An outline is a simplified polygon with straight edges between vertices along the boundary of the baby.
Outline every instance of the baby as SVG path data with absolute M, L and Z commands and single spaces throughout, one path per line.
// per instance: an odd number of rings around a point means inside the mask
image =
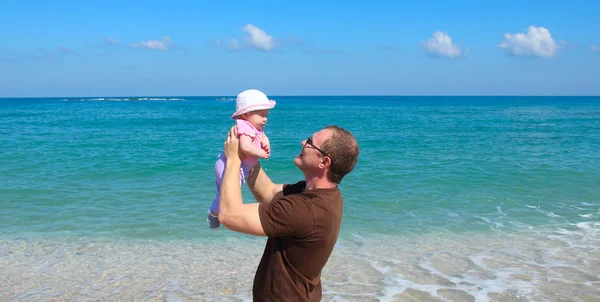
M 237 129 L 240 142 L 240 149 L 247 155 L 242 162 L 240 173 L 240 184 L 243 185 L 250 171 L 261 157 L 266 159 L 270 157 L 270 144 L 268 139 L 263 130 L 267 120 L 267 116 L 270 109 L 274 108 L 276 102 L 268 99 L 264 93 L 258 90 L 251 89 L 242 92 L 237 96 L 236 103 L 236 111 L 231 118 L 236 120 Z M 220 191 L 225 167 L 226 159 L 224 153 L 221 152 L 215 165 L 215 176 L 217 193 L 208 212 L 208 218 L 209 226 L 213 229 L 219 228 L 220 224 L 218 220 Z

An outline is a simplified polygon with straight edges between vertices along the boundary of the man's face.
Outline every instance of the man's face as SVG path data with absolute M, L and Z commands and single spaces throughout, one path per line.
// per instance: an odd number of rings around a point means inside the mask
M 321 149 L 322 144 L 329 138 L 331 134 L 329 130 L 324 129 L 320 131 L 313 134 L 310 138 L 311 142 L 307 143 L 308 139 L 301 142 L 302 148 L 300 153 L 294 160 L 295 165 L 304 172 L 308 172 L 312 170 L 320 170 L 319 165 L 322 161 L 325 156 L 322 152 L 317 149 Z

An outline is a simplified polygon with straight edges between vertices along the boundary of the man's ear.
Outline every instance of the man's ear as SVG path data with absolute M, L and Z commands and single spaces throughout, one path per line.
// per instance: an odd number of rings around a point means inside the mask
M 323 168 L 328 167 L 326 166 L 331 166 L 331 158 L 328 156 L 323 156 L 322 158 L 321 156 L 321 161 L 320 166 L 321 164 Z

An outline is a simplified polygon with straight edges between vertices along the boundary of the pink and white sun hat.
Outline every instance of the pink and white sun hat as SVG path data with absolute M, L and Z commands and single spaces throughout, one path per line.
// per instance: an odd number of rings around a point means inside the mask
M 269 100 L 267 96 L 262 92 L 258 90 L 254 89 L 250 89 L 242 92 L 237 96 L 236 101 L 236 112 L 232 115 L 231 119 L 237 119 L 243 114 L 251 111 L 258 110 L 270 109 L 274 108 L 276 102 L 272 100 Z

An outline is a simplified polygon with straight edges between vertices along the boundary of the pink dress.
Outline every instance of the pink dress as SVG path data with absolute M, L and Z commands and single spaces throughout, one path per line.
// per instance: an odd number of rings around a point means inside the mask
M 261 143 L 263 135 L 263 131 L 256 129 L 252 124 L 245 120 L 239 119 L 236 120 L 236 124 L 238 132 L 238 137 L 244 135 L 248 136 L 253 139 L 252 142 L 252 146 L 257 149 L 261 149 Z M 244 170 L 244 167 L 250 167 L 245 174 L 244 172 L 244 177 L 246 177 L 251 169 L 258 161 L 258 157 L 252 156 L 246 156 L 242 162 L 242 170 Z

